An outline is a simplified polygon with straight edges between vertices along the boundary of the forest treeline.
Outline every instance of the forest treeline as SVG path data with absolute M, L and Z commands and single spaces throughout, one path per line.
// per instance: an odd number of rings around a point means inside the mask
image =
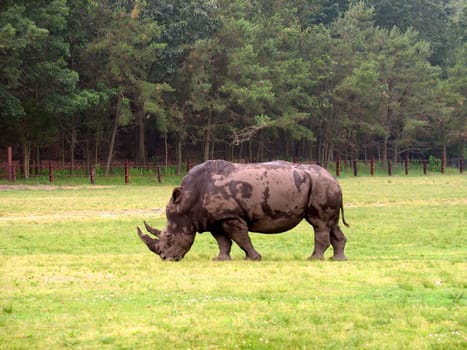
M 398 159 L 409 152 L 412 157 L 465 157 L 467 132 L 466 98 L 467 94 L 467 0 L 372 0 L 360 1 L 338 0 L 139 0 L 0 0 L 0 149 L 12 145 L 16 156 L 22 159 L 26 176 L 31 160 L 54 159 L 73 163 L 78 159 L 90 163 L 104 162 L 109 166 L 115 159 L 130 159 L 139 164 L 218 158 L 257 161 L 275 158 L 319 161 L 325 163 L 337 155 L 342 159 Z

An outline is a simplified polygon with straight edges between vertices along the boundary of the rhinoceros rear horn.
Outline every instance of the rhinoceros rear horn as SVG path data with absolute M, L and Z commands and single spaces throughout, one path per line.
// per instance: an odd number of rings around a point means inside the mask
M 137 227 L 137 231 L 138 235 L 140 238 L 147 246 L 150 250 L 158 255 L 160 255 L 159 242 L 157 239 L 152 238 L 149 236 L 143 233 L 139 227 Z
M 162 232 L 152 227 L 145 221 L 144 222 L 144 223 L 146 230 L 159 238 L 160 238 L 160 234 Z

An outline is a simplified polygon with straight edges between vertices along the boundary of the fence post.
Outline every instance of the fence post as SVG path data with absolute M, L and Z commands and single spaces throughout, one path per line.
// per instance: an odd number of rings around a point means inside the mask
M 408 175 L 409 171 L 409 158 L 408 153 L 405 158 L 404 165 L 405 171 L 405 175 Z
M 370 159 L 370 164 L 371 176 L 374 176 L 374 165 L 375 159 L 374 161 L 374 156 L 372 155 Z
M 353 163 L 354 176 L 357 176 L 358 175 L 357 164 L 357 160 L 354 160 Z
M 424 158 L 422 162 L 423 164 L 423 174 L 426 175 L 427 175 L 427 160 L 425 159 Z
M 53 161 L 49 160 L 49 182 L 52 183 L 53 183 L 54 179 L 54 174 Z
M 445 172 L 446 160 L 443 156 L 441 163 L 441 173 L 444 174 Z
M 336 176 L 339 177 L 340 175 L 340 161 L 339 154 L 336 154 Z
M 188 158 L 186 161 L 186 172 L 188 173 L 190 171 L 191 167 L 190 161 Z
M 95 168 L 91 166 L 89 169 L 90 179 L 91 184 L 95 184 Z
M 463 172 L 463 158 L 460 158 L 459 161 L 459 171 L 461 175 Z
M 129 182 L 129 177 L 128 164 L 128 160 L 125 160 L 124 167 L 125 180 L 125 184 L 128 184 Z
M 392 176 L 392 167 L 391 160 L 389 160 L 387 161 L 388 165 L 388 176 Z

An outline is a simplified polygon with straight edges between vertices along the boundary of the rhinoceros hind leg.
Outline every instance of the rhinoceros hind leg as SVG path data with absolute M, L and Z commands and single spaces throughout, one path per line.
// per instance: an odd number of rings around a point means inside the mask
M 324 253 L 328 248 L 330 245 L 330 229 L 327 227 L 323 227 L 321 228 L 315 227 L 315 244 L 314 249 L 312 254 L 309 258 L 309 260 L 324 260 Z
M 230 254 L 232 243 L 231 239 L 230 238 L 227 234 L 222 233 L 212 232 L 213 237 L 215 238 L 218 244 L 219 249 L 219 253 L 217 257 L 213 260 L 222 261 L 231 260 Z
M 237 219 L 233 219 L 222 222 L 222 227 L 225 233 L 229 235 L 236 244 L 246 253 L 245 260 L 254 260 L 258 261 L 261 260 L 261 256 L 254 248 L 248 233 L 248 229 L 247 225 L 243 220 Z
M 331 260 L 342 261 L 348 260 L 347 259 L 344 253 L 344 250 L 346 242 L 347 241 L 345 236 L 338 225 L 336 225 L 331 231 L 331 237 L 330 235 L 331 244 L 333 248 L 334 252 L 334 255 Z

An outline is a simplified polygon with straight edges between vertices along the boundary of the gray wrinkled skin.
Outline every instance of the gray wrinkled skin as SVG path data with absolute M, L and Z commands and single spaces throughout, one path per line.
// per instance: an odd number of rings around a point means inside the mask
M 246 253 L 246 259 L 261 260 L 261 255 L 253 248 L 248 232 L 271 233 L 280 233 L 291 229 L 304 219 L 314 227 L 315 243 L 310 259 L 323 259 L 325 250 L 331 245 L 334 251 L 333 260 L 346 260 L 344 253 L 346 239 L 338 224 L 341 210 L 343 212 L 342 191 L 337 181 L 324 169 L 316 165 L 305 165 L 279 161 L 265 163 L 237 164 L 219 160 L 211 160 L 194 167 L 184 178 L 180 186 L 175 188 L 166 209 L 167 225 L 166 230 L 160 231 L 145 223 L 146 229 L 158 238 L 153 238 L 145 234 L 138 228 L 138 235 L 149 248 L 163 259 L 174 260 L 181 260 L 192 246 L 196 233 L 209 231 L 217 241 L 219 248 L 219 254 L 215 260 L 230 260 L 230 253 L 233 240 Z M 348 226 L 344 218 L 343 223 Z

